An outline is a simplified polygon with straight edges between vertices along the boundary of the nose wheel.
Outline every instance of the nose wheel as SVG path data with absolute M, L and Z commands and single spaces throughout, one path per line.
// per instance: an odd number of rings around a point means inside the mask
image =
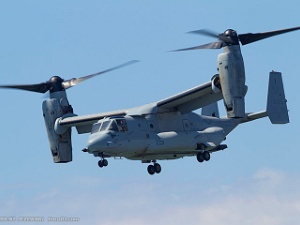
M 161 168 L 160 164 L 159 164 L 155 162 L 154 163 L 153 165 L 149 165 L 147 168 L 147 170 L 150 175 L 154 175 L 156 172 L 157 174 L 161 172 Z
M 108 166 L 108 161 L 106 159 L 102 159 L 98 161 L 98 165 L 100 168 Z

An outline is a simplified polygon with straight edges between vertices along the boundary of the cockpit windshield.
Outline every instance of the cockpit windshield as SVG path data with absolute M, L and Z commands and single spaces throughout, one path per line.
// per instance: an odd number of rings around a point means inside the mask
M 103 122 L 99 122 L 93 125 L 91 132 L 91 134 L 102 131 L 111 130 L 109 131 L 122 132 L 127 132 L 128 130 L 128 128 L 126 120 L 123 118 L 119 118 L 117 119 L 113 119 L 107 120 Z
M 97 123 L 93 125 L 91 132 L 91 134 L 98 132 L 101 125 L 101 123 Z
M 107 129 L 109 125 L 109 123 L 112 121 L 104 121 L 102 124 L 102 125 L 99 131 L 103 131 Z

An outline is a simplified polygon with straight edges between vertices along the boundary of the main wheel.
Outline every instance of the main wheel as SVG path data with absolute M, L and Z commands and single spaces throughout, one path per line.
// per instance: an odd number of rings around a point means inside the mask
M 156 163 L 155 162 L 154 167 L 155 173 L 160 173 L 161 172 L 161 168 L 160 164 Z
M 153 165 L 149 165 L 147 168 L 148 173 L 151 175 L 153 175 L 155 172 L 155 167 Z
M 102 163 L 104 167 L 108 166 L 108 162 L 105 158 L 104 160 L 103 158 Z
M 201 163 L 204 161 L 203 154 L 202 153 L 199 153 L 198 152 L 197 157 L 198 162 L 202 162 Z
M 101 169 L 104 165 L 103 164 L 103 161 L 101 160 L 98 161 L 98 165 Z
M 204 151 L 202 154 L 203 158 L 205 161 L 209 161 L 210 159 L 210 153 L 208 151 Z

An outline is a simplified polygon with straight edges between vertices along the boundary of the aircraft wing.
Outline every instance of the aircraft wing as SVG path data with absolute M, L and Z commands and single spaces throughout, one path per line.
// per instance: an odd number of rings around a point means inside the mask
M 126 111 L 124 110 L 118 110 L 120 111 L 115 111 L 104 113 L 93 114 L 89 115 L 77 116 L 73 116 L 60 119 L 59 124 L 59 126 L 64 127 L 70 127 L 75 126 L 79 134 L 85 133 L 89 133 L 91 131 L 92 127 L 93 124 L 97 122 L 97 121 L 106 117 L 113 116 L 121 116 L 126 115 Z
M 217 101 L 222 99 L 223 97 L 221 92 L 217 93 L 216 93 L 212 90 L 212 86 L 211 82 L 208 82 L 201 85 L 200 85 L 188 90 L 157 102 L 157 106 L 159 111 L 180 111 L 182 114 L 190 112 L 203 107 Z
M 221 93 L 214 93 L 211 86 L 211 82 L 208 82 L 188 90 L 152 104 L 147 105 L 131 109 L 114 111 L 110 112 L 79 116 L 73 115 L 68 115 L 60 119 L 57 126 L 64 128 L 75 126 L 79 134 L 86 133 L 90 132 L 93 124 L 99 120 L 105 117 L 116 116 L 121 116 L 139 114 L 139 115 L 152 112 L 153 108 L 157 107 L 158 112 L 179 111 L 183 114 L 187 113 L 210 104 L 219 100 L 223 98 Z

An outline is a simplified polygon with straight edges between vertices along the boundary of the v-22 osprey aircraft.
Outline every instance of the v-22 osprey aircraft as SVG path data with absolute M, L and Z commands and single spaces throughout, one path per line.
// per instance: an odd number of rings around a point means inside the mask
M 90 133 L 86 147 L 82 151 L 101 158 L 98 162 L 99 167 L 106 167 L 108 163 L 107 158 L 114 157 L 140 161 L 149 164 L 147 168 L 148 173 L 152 175 L 161 172 L 161 167 L 157 160 L 177 159 L 187 156 L 195 156 L 199 162 L 210 160 L 211 153 L 226 149 L 227 145 L 222 143 L 228 134 L 240 124 L 268 116 L 272 124 L 284 124 L 289 123 L 289 119 L 281 72 L 270 72 L 267 99 L 266 110 L 260 112 L 250 113 L 245 113 L 245 97 L 246 93 L 244 61 L 241 53 L 240 44 L 245 45 L 266 38 L 300 29 L 300 27 L 261 33 L 250 33 L 238 35 L 235 30 L 229 29 L 223 33 L 217 34 L 208 30 L 199 30 L 190 32 L 217 38 L 216 42 L 189 48 L 174 50 L 181 51 L 201 49 L 218 49 L 223 48 L 223 53 L 218 55 L 218 74 L 214 75 L 209 82 L 202 84 L 183 92 L 159 101 L 129 109 L 81 116 L 74 114 L 73 109 L 67 98 L 66 90 L 86 80 L 102 74 L 138 62 L 131 61 L 104 71 L 79 78 L 64 80 L 58 76 L 52 77 L 49 81 L 38 84 L 20 85 L 1 85 L 0 88 L 10 88 L 42 93 L 50 92 L 50 98 L 45 100 L 42 105 L 42 109 L 53 159 L 55 163 L 64 163 L 72 161 L 71 127 L 76 127 L 78 134 Z M 217 102 L 223 99 L 227 115 L 220 119 Z M 201 116 L 193 111 L 202 107 Z

